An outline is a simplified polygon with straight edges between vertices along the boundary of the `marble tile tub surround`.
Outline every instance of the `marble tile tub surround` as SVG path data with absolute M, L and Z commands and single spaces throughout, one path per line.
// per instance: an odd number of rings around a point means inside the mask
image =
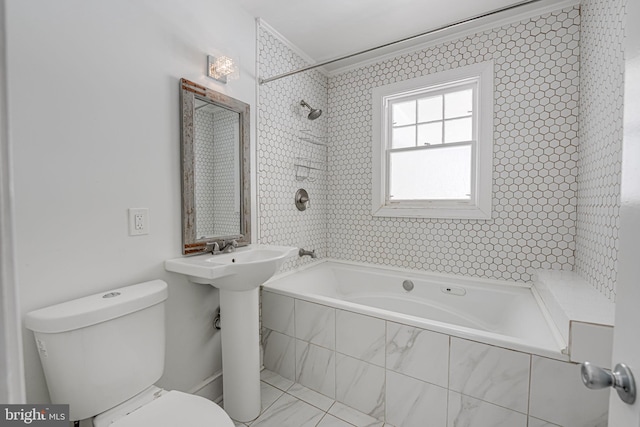
M 430 426 L 525 427 L 529 424 L 569 427 L 597 426 L 607 416 L 608 392 L 589 391 L 582 385 L 579 374 L 579 365 L 480 343 L 377 318 L 309 302 L 263 290 L 263 313 L 288 307 L 293 312 L 280 315 L 292 319 L 294 334 L 290 325 L 263 319 L 264 364 L 267 369 L 383 422 L 396 426 L 424 426 L 427 419 Z M 315 313 L 316 319 L 335 319 L 335 342 L 323 337 L 323 346 L 296 337 L 298 309 Z M 300 357 L 297 347 L 314 349 L 321 357 Z M 358 338 L 351 341 L 339 339 L 342 334 Z M 326 385 L 334 381 L 334 390 L 330 390 Z M 330 320 L 324 324 L 333 327 L 334 321 Z

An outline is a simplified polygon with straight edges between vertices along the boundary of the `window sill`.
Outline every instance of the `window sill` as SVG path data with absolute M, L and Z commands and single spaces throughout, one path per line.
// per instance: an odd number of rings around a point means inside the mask
M 400 206 L 394 207 L 386 206 L 382 206 L 376 209 L 373 209 L 372 213 L 374 217 L 395 217 L 418 218 L 447 219 L 466 219 L 491 220 L 491 209 L 482 209 L 476 206 L 460 207 L 443 206 L 441 207 L 404 207 Z

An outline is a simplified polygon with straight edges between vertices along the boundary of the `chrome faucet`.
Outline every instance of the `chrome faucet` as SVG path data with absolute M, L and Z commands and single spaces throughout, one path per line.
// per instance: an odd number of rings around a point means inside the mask
M 311 250 L 311 251 L 300 248 L 299 251 L 299 257 L 308 256 L 315 259 L 317 256 L 315 252 L 315 250 Z
M 214 242 L 208 245 L 212 246 L 211 253 L 214 255 L 223 253 L 227 253 L 234 252 L 237 246 L 237 240 L 225 241 L 218 242 Z

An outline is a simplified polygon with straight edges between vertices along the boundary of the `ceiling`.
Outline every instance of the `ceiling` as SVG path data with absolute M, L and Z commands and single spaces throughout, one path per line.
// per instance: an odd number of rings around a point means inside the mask
M 316 0 L 234 0 L 250 14 L 264 21 L 312 59 L 317 62 L 326 61 L 418 34 L 491 11 L 524 2 L 521 0 Z M 567 3 L 577 3 L 579 0 L 540 0 L 535 3 L 493 16 L 473 25 L 485 24 L 532 11 L 557 9 Z M 328 67 L 329 70 L 344 67 L 348 62 L 341 61 Z M 428 39 L 422 38 L 412 42 L 413 44 L 424 43 Z M 407 42 L 393 49 L 404 48 L 412 44 Z M 359 57 L 349 63 L 362 61 L 363 57 Z M 369 57 L 378 56 L 382 53 L 378 51 Z

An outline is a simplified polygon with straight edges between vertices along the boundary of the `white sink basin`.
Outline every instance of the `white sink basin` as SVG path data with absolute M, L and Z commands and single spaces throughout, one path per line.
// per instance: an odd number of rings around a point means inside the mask
M 235 291 L 245 291 L 255 289 L 265 282 L 275 274 L 286 259 L 297 254 L 298 248 L 292 247 L 254 244 L 239 248 L 235 252 L 214 255 L 208 254 L 189 257 L 183 257 L 165 261 L 165 270 L 183 274 L 189 277 L 190 281 L 201 284 L 208 284 L 220 289 Z
M 258 287 L 275 274 L 286 259 L 297 254 L 298 249 L 294 247 L 263 245 L 256 244 L 238 248 L 231 253 L 213 255 L 209 254 L 165 260 L 165 270 L 186 275 L 192 282 L 211 285 L 219 289 L 221 316 L 221 333 L 223 376 L 223 396 L 227 413 L 240 420 L 251 420 L 259 415 L 261 406 L 260 387 L 259 314 L 259 292 Z

